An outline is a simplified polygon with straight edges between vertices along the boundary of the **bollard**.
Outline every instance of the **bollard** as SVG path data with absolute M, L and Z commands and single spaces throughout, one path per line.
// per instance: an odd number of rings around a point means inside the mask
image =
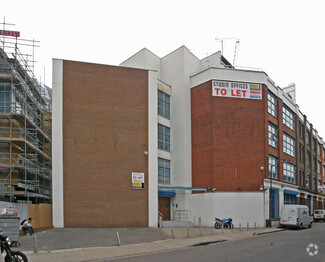
M 187 238 L 191 237 L 190 236 L 190 230 L 191 229 L 187 228 Z
M 201 217 L 199 217 L 198 220 L 198 226 L 201 227 Z
M 34 249 L 34 253 L 37 253 L 37 238 L 35 234 L 33 234 L 33 241 Z
M 241 231 L 241 223 L 239 223 L 239 231 Z
M 171 229 L 172 239 L 176 238 L 175 237 L 174 232 L 174 228 Z
M 222 222 L 222 235 L 224 232 L 224 224 Z
M 119 234 L 120 233 L 116 232 L 117 242 L 118 242 L 118 246 L 122 246 L 121 245 Z
M 249 231 L 249 223 L 247 223 L 247 231 Z
M 254 228 L 256 231 L 256 222 L 254 222 Z

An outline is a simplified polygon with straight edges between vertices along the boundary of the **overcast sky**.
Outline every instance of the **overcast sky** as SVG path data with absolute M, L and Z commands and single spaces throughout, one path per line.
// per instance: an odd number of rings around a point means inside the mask
M 40 47 L 35 49 L 35 58 L 36 62 L 35 75 L 48 85 L 52 87 L 52 58 L 118 65 L 144 47 L 161 57 L 183 45 L 187 47 L 200 59 L 221 49 L 220 43 L 215 38 L 238 38 L 240 42 L 236 66 L 260 68 L 280 87 L 284 87 L 291 83 L 296 83 L 297 102 L 302 112 L 318 131 L 320 136 L 325 137 L 325 123 L 323 115 L 325 108 L 325 83 L 322 79 L 324 75 L 325 47 L 325 17 L 323 0 L 300 1 L 280 0 L 267 1 L 259 0 L 233 0 L 193 1 L 167 0 L 159 1 L 133 0 L 101 1 L 97 0 L 87 1 L 80 0 L 26 1 L 11 0 L 1 2 L 0 21 L 15 24 L 15 26 L 7 26 L 6 29 L 20 31 L 22 39 L 34 39 L 40 41 Z M 224 56 L 232 63 L 234 58 L 235 40 L 226 40 L 224 44 Z

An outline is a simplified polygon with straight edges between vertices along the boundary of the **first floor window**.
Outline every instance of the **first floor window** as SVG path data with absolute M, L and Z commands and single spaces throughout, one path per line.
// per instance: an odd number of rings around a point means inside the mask
M 296 169 L 295 165 L 289 164 L 291 163 L 284 162 L 283 165 L 283 171 L 284 181 L 295 184 L 296 178 Z
M 170 160 L 165 159 L 161 158 L 158 158 L 158 183 L 163 184 L 170 184 Z
M 288 135 L 289 134 L 283 133 L 283 152 L 293 157 L 295 157 L 295 139 Z
M 277 158 L 273 156 L 269 155 L 269 177 L 273 179 L 277 179 Z

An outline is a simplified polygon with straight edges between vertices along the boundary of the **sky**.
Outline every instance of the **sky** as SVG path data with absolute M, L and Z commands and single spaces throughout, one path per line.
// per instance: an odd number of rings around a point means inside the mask
M 117 65 L 145 47 L 161 58 L 184 44 L 192 53 L 200 59 L 221 50 L 221 42 L 215 39 L 232 38 L 223 42 L 223 53 L 229 62 L 233 63 L 236 38 L 240 41 L 236 62 L 237 66 L 262 69 L 278 86 L 285 87 L 294 82 L 296 86 L 296 99 L 301 111 L 318 132 L 325 140 L 325 123 L 323 115 L 325 108 L 325 80 L 323 83 L 325 54 L 325 17 L 323 0 L 296 1 L 288 0 L 203 0 L 199 1 L 167 0 L 162 1 L 148 0 L 94 0 L 90 1 L 78 0 L 47 0 L 12 0 L 1 2 L 0 21 L 16 25 L 14 26 L 7 25 L 6 30 L 20 31 L 20 38 L 40 41 L 39 46 L 34 49 L 35 66 L 34 71 L 35 76 L 48 86 L 52 87 L 52 59 L 55 58 L 113 65 Z M 28 53 L 32 54 L 33 50 L 29 47 Z M 0 24 L 0 30 L 4 26 Z

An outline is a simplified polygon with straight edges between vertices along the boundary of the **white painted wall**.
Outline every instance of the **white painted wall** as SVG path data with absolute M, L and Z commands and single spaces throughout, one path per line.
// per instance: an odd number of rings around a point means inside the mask
M 148 192 L 149 204 L 148 208 L 149 216 L 149 227 L 157 227 L 158 223 L 158 186 L 158 152 L 157 143 L 158 139 L 157 130 L 157 84 L 157 71 L 148 71 L 148 104 L 149 108 L 148 113 L 148 142 L 149 146 L 148 151 L 148 166 L 149 173 L 148 176 Z
M 63 117 L 62 119 L 63 111 L 63 97 L 62 99 L 63 91 L 63 60 L 53 59 L 52 86 L 52 153 L 52 176 L 53 198 L 53 223 L 54 227 L 64 227 L 63 190 Z
M 200 66 L 200 60 L 193 55 L 184 45 L 161 59 L 161 80 L 171 85 L 172 94 L 171 99 L 171 120 L 172 124 L 171 135 L 171 150 L 172 154 L 171 171 L 172 176 L 171 177 L 172 186 L 181 186 L 192 187 L 191 171 L 192 168 L 191 163 L 191 106 L 190 79 L 189 77 L 192 72 L 199 70 Z
M 233 225 L 238 228 L 240 223 L 242 227 L 247 227 L 248 222 L 250 227 L 254 227 L 255 222 L 257 227 L 265 227 L 264 202 L 264 192 L 215 192 L 213 193 L 187 194 L 181 194 L 175 198 L 174 205 L 178 204 L 178 209 L 190 210 L 194 213 L 197 226 L 199 216 L 201 219 L 201 225 L 203 226 L 210 227 L 214 225 L 214 219 L 217 217 L 222 219 L 231 217 L 233 220 Z M 177 208 L 173 207 L 177 210 Z

